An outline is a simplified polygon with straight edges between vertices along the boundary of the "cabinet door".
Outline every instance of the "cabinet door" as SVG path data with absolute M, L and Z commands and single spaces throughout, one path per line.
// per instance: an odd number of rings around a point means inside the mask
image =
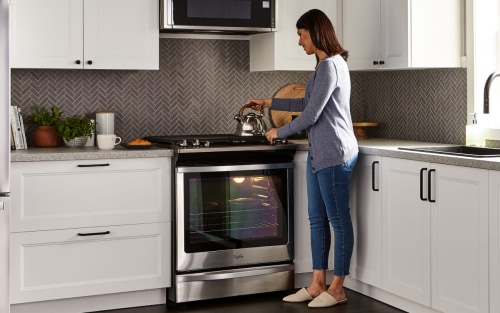
M 409 17 L 410 13 L 408 0 L 381 0 L 381 25 L 380 29 L 381 33 L 381 41 L 380 60 L 384 63 L 380 65 L 383 68 L 405 68 L 409 66 L 409 43 L 411 39 L 409 37 Z
M 134 225 L 32 232 L 17 233 L 11 234 L 10 258 L 11 262 L 10 302 L 14 304 L 28 302 L 78 297 L 121 292 L 170 287 L 171 242 L 170 233 L 171 223 L 151 223 Z
M 330 19 L 340 40 L 342 33 L 341 29 L 342 23 L 338 20 L 337 7 L 341 3 L 337 0 L 311 0 L 307 1 L 295 0 L 277 0 L 277 31 L 272 33 L 258 34 L 250 36 L 250 71 L 290 70 L 307 71 L 313 71 L 317 62 L 313 55 L 306 55 L 302 47 L 298 45 L 299 38 L 297 34 L 296 22 L 303 13 L 314 8 L 322 10 Z
M 155 0 L 85 0 L 84 23 L 85 27 L 84 48 L 85 68 L 94 69 L 159 69 L 159 2 Z
M 428 197 L 425 192 L 419 193 L 426 190 L 425 178 L 422 182 L 420 177 L 422 169 L 428 169 L 430 164 L 425 162 L 388 158 L 383 158 L 381 171 L 382 183 L 382 279 L 382 288 L 386 291 L 430 307 L 430 277 L 431 273 L 430 262 L 430 206 L 427 201 L 421 200 L 420 196 L 424 198 Z M 425 170 L 421 174 L 427 174 Z
M 170 158 L 143 158 L 139 159 L 112 159 L 69 161 L 25 162 L 12 162 L 11 188 L 12 196 L 11 232 L 14 232 L 114 225 L 161 222 L 170 221 L 170 167 Z
M 431 215 L 432 299 L 432 307 L 443 312 L 489 312 L 488 297 L 488 171 L 480 169 L 433 164 L 432 179 L 435 183 L 434 194 L 428 197 L 435 202 L 431 202 Z
M 358 162 L 353 173 L 350 194 L 350 206 L 355 236 L 354 250 L 351 265 L 351 275 L 354 279 L 373 286 L 380 287 L 381 283 L 382 260 L 381 259 L 382 248 L 381 235 L 381 206 L 380 175 L 381 157 L 362 154 L 359 154 Z
M 489 241 L 489 248 L 490 288 L 489 297 L 490 295 L 490 312 L 500 312 L 500 297 L 497 296 L 500 294 L 500 171 L 489 171 L 489 234 L 490 232 Z
M 343 2 L 343 16 L 342 18 L 343 24 L 342 28 L 343 32 L 343 47 L 349 51 L 348 65 L 350 70 L 368 69 L 378 67 L 373 61 L 379 61 L 381 57 L 381 37 L 380 33 L 381 17 L 381 13 L 380 0 L 349 0 Z
M 83 67 L 83 0 L 11 0 L 11 27 L 10 31 L 11 37 L 11 68 L 56 68 L 77 69 Z

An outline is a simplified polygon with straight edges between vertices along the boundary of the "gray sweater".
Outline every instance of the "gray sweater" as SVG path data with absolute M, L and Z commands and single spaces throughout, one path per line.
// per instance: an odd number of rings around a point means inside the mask
M 341 164 L 353 158 L 358 152 L 357 141 L 354 134 L 350 109 L 350 98 L 351 88 L 349 71 L 346 61 L 339 55 L 325 58 L 317 67 L 307 84 L 304 98 L 290 99 L 273 98 L 271 109 L 302 112 L 296 119 L 278 129 L 278 138 L 285 138 L 302 130 L 307 129 L 313 172 L 332 166 Z

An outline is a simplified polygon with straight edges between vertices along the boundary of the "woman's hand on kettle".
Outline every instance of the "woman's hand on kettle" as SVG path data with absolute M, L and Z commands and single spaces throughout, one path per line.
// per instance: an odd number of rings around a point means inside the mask
M 273 144 L 274 139 L 277 139 L 278 137 L 277 132 L 277 128 L 271 128 L 265 135 L 267 140 L 272 144 Z
M 261 111 L 263 109 L 267 107 L 270 107 L 272 103 L 272 99 L 270 98 L 267 98 L 263 99 L 251 99 L 246 103 L 249 104 L 250 104 L 252 109 L 257 111 Z

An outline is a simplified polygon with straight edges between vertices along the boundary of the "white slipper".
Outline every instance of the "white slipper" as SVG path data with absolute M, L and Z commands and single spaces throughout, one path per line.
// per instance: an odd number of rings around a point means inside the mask
M 321 293 L 318 297 L 314 298 L 308 305 L 308 307 L 313 308 L 331 307 L 340 304 L 347 303 L 347 298 L 345 298 L 341 300 L 337 300 L 327 292 L 326 291 Z
M 313 300 L 313 298 L 309 293 L 306 288 L 303 288 L 301 289 L 295 293 L 287 296 L 283 298 L 283 301 L 286 302 L 292 302 L 296 303 L 300 302 L 304 302 L 308 301 Z

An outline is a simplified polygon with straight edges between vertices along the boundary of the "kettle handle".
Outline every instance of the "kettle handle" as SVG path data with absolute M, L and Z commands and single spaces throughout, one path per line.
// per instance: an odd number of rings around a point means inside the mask
M 252 104 L 248 103 L 244 105 L 240 108 L 239 113 L 240 116 L 243 116 L 244 110 L 247 108 L 252 107 Z M 264 114 L 264 109 L 261 109 L 260 112 L 262 114 Z

